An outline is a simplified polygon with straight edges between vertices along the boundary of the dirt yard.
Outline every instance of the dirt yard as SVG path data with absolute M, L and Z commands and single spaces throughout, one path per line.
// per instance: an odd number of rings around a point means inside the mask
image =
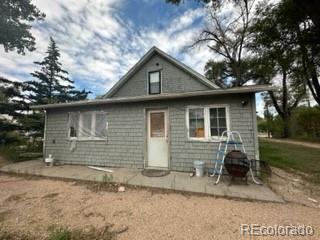
M 297 239 L 320 239 L 320 204 L 309 200 L 303 195 L 303 189 L 291 192 L 285 187 L 286 181 L 280 181 L 282 173 L 277 172 L 279 176 L 274 178 L 272 184 L 277 186 L 276 191 L 285 193 L 284 198 L 290 202 L 283 204 L 244 201 L 185 194 L 169 193 L 159 191 L 128 189 L 124 192 L 113 192 L 101 190 L 97 190 L 97 185 L 35 178 L 17 177 L 0 174 L 0 230 L 13 231 L 22 231 L 33 235 L 38 239 L 45 239 L 49 228 L 53 226 L 67 226 L 72 229 L 87 229 L 91 227 L 100 228 L 112 225 L 111 230 L 117 232 L 116 239 L 246 239 L 240 235 L 240 224 L 258 224 L 270 226 L 276 225 L 309 225 L 313 227 L 315 232 L 314 237 L 293 237 Z M 298 199 L 293 200 L 295 194 L 300 194 L 299 198 L 304 196 L 303 202 Z M 254 239 L 279 239 L 279 237 L 262 237 Z M 281 239 L 293 239 L 292 237 L 281 237 Z

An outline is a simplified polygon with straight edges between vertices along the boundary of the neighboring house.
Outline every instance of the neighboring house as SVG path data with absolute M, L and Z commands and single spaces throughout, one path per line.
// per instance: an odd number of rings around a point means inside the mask
M 260 91 L 273 90 L 270 86 L 262 85 L 225 89 L 221 89 L 203 76 L 157 48 L 153 46 L 127 74 L 118 81 L 102 99 L 74 102 L 62 104 L 52 104 L 33 107 L 37 109 L 44 109 L 46 113 L 45 140 L 44 150 L 47 157 L 50 153 L 55 159 L 67 164 L 78 164 L 136 168 L 163 168 L 179 171 L 190 171 L 194 160 L 204 160 L 209 167 L 215 160 L 219 137 L 224 130 L 233 130 L 241 133 L 249 158 L 258 158 L 258 148 L 256 114 L 255 93 Z

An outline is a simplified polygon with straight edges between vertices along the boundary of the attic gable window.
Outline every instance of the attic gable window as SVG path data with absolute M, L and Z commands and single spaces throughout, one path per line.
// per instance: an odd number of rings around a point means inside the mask
M 160 94 L 161 92 L 161 72 L 159 71 L 155 71 L 153 72 L 149 72 L 148 77 L 148 84 L 149 94 Z

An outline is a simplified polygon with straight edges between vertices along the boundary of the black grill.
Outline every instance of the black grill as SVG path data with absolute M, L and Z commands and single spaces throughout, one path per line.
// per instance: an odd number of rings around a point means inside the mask
M 248 159 L 246 154 L 238 150 L 232 150 L 234 151 L 230 151 L 226 156 L 224 161 L 224 165 L 229 174 L 233 177 L 246 177 L 247 172 L 248 172 L 250 167 L 250 163 Z

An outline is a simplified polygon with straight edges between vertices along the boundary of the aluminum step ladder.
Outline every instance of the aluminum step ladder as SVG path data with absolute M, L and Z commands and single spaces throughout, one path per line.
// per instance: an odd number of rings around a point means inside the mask
M 237 131 L 224 131 L 221 136 L 219 142 L 219 144 L 216 156 L 216 160 L 214 165 L 213 172 L 210 176 L 213 177 L 218 174 L 215 184 L 219 184 L 220 178 L 223 173 L 224 160 L 228 152 L 230 147 L 234 150 L 239 150 L 246 154 L 246 152 L 240 133 Z M 249 167 L 253 182 L 257 184 L 261 184 L 260 182 L 256 180 L 253 174 L 252 168 L 251 165 L 251 160 L 250 162 L 250 167 Z

